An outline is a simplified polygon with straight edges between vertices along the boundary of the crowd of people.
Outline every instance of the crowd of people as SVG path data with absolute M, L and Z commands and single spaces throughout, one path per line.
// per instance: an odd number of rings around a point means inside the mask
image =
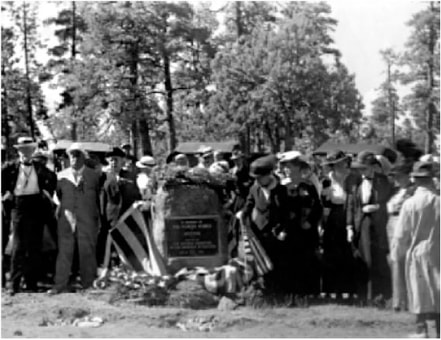
M 228 160 L 222 152 L 206 147 L 198 151 L 198 163 L 194 169 L 206 169 L 208 173 L 230 175 L 233 184 L 224 197 L 225 208 L 243 225 L 248 225 L 253 231 L 273 265 L 273 269 L 255 282 L 267 294 L 287 294 L 305 299 L 326 295 L 358 301 L 363 304 L 385 305 L 390 300 L 395 311 L 408 310 L 417 315 L 417 334 L 427 334 L 426 320 L 435 319 L 439 337 L 439 159 L 419 152 L 403 153 L 393 163 L 385 157 L 368 151 L 361 152 L 354 158 L 340 150 L 332 150 L 321 160 L 293 151 L 259 157 L 250 163 L 240 150 L 234 150 Z M 53 294 L 71 290 L 72 282 L 79 276 L 82 289 L 90 289 L 103 262 L 108 232 L 117 222 L 120 216 L 133 204 L 146 213 L 158 186 L 152 171 L 158 163 L 152 156 L 146 155 L 137 160 L 130 153 L 130 149 L 116 147 L 106 154 L 106 165 L 91 160 L 79 143 L 73 143 L 66 152 L 69 160 L 67 167 L 56 174 L 47 167 L 48 155 L 40 151 L 32 139 L 22 136 L 15 146 L 19 158 L 2 166 L 2 217 L 3 257 L 2 284 L 12 296 L 21 291 L 39 291 L 38 283 L 45 280 L 53 285 L 46 293 Z M 186 154 L 177 154 L 171 161 L 171 166 L 190 168 L 190 162 Z M 43 252 L 45 235 L 55 241 L 49 251 Z M 9 247 L 10 260 L 5 256 Z M 237 223 L 231 223 L 230 228 L 236 228 Z

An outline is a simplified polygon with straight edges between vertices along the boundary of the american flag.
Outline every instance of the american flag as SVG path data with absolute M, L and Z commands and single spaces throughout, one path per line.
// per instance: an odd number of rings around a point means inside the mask
M 155 276 L 167 275 L 167 271 L 163 259 L 158 250 L 151 234 L 151 229 L 147 224 L 151 225 L 150 220 L 146 222 L 142 213 L 132 205 L 121 217 L 115 227 L 110 230 L 110 237 L 123 263 L 127 265 L 136 271 L 142 271 Z

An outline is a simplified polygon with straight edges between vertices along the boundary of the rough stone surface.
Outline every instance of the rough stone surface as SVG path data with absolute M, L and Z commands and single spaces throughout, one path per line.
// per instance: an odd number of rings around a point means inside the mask
M 222 297 L 218 305 L 218 310 L 226 311 L 230 311 L 235 309 L 239 306 L 238 305 L 236 302 L 229 298 L 224 296 L 225 297 Z

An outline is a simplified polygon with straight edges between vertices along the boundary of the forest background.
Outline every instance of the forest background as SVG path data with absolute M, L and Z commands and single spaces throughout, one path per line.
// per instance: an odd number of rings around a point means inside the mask
M 116 145 L 129 141 L 138 154 L 165 155 L 180 142 L 192 140 L 207 141 L 239 140 L 247 152 L 277 151 L 295 149 L 310 152 L 327 140 L 344 143 L 358 142 L 379 143 L 392 146 L 397 138 L 410 138 L 426 152 L 439 153 L 439 90 L 440 59 L 439 50 L 440 2 L 425 2 L 421 10 L 408 19 L 410 35 L 403 50 L 384 49 L 380 52 L 384 62 L 384 78 L 371 105 L 369 115 L 364 114 L 363 99 L 333 39 L 333 33 L 338 23 L 333 17 L 331 5 L 325 2 L 227 2 L 215 11 L 209 2 L 132 2 L 128 1 L 72 2 L 53 2 L 54 16 L 40 23 L 39 2 L 2 2 L 1 77 L 2 142 L 10 147 L 21 134 L 43 139 L 49 138 L 107 142 Z M 54 29 L 55 43 L 47 44 L 38 32 L 42 25 Z M 57 90 L 60 97 L 54 110 L 47 107 L 47 89 Z M 42 64 L 36 54 L 42 51 L 47 55 Z M 408 87 L 407 95 L 400 95 L 399 86 Z

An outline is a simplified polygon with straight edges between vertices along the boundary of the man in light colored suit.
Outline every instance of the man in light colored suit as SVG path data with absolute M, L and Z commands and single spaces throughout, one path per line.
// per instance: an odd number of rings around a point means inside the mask
M 70 162 L 70 167 L 58 173 L 57 196 L 60 203 L 58 214 L 58 245 L 59 249 L 57 257 L 55 280 L 55 286 L 47 293 L 56 294 L 67 290 L 73 261 L 75 247 L 78 246 L 79 265 L 82 287 L 86 289 L 92 286 L 97 271 L 96 256 L 96 246 L 99 227 L 99 211 L 100 175 L 93 170 L 85 166 L 86 154 L 79 143 L 74 143 L 67 151 Z

